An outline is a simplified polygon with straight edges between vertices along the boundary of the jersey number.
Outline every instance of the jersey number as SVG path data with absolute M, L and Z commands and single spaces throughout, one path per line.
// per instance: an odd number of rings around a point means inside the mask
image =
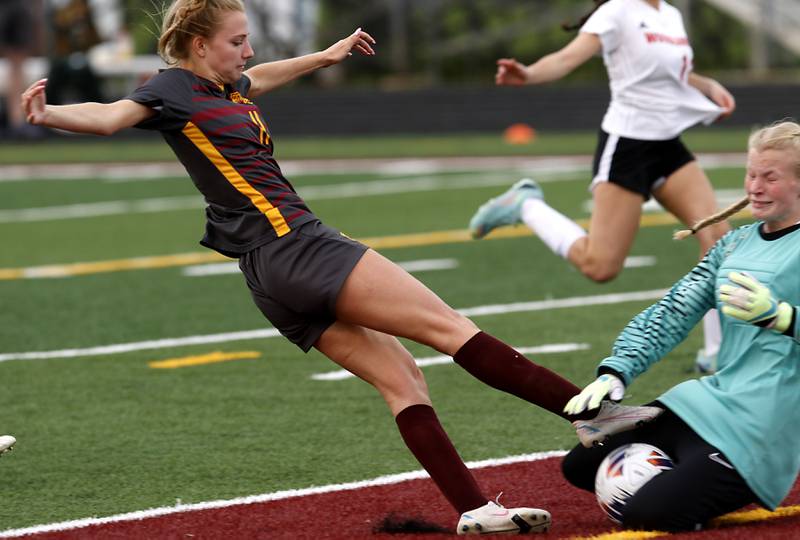
M 259 129 L 259 140 L 264 146 L 268 146 L 270 141 L 269 134 L 267 130 L 263 120 L 260 115 L 259 111 L 250 111 L 249 115 L 251 119 L 256 125 Z

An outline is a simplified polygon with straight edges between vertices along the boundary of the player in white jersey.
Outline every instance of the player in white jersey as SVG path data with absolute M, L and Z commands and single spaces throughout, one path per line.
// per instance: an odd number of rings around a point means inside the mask
M 593 210 L 588 233 L 573 221 L 546 204 L 539 185 L 528 178 L 518 182 L 506 192 L 482 205 L 470 222 L 472 237 L 481 238 L 498 226 L 524 223 L 536 233 L 552 251 L 566 259 L 590 279 L 599 282 L 611 280 L 621 271 L 638 229 L 642 204 L 652 196 L 668 211 L 689 226 L 716 210 L 715 197 L 709 180 L 679 137 L 684 130 L 700 122 L 707 124 L 734 111 L 735 101 L 729 92 L 715 80 L 693 73 L 693 55 L 680 12 L 662 0 L 595 0 L 598 7 L 584 20 L 579 33 L 568 45 L 528 66 L 513 59 L 499 59 L 495 83 L 510 86 L 547 83 L 562 78 L 597 54 L 602 53 L 610 81 L 611 101 L 602 123 L 594 160 L 592 183 Z M 719 318 L 713 311 L 705 320 L 706 344 L 699 357 L 713 358 L 719 346 Z M 719 223 L 698 233 L 701 256 L 729 229 L 726 223 Z
M 800 124 L 784 121 L 751 134 L 745 180 L 746 199 L 757 221 L 729 232 L 710 249 L 706 256 L 659 301 L 633 318 L 616 340 L 612 354 L 598 365 L 598 378 L 568 403 L 565 412 L 572 414 L 591 409 L 607 395 L 621 400 L 625 387 L 680 343 L 709 308 L 720 307 L 722 314 L 722 335 L 718 371 L 713 375 L 686 381 L 661 394 L 656 403 L 666 411 L 647 426 L 608 438 L 602 447 L 575 447 L 561 464 L 566 478 L 577 487 L 593 491 L 595 473 L 603 457 L 623 444 L 638 442 L 655 445 L 672 457 L 676 467 L 651 479 L 627 501 L 621 512 L 624 527 L 648 530 L 694 530 L 715 517 L 755 502 L 773 511 L 789 493 L 800 472 L 800 394 L 797 390 L 800 383 L 800 324 L 798 317 L 800 302 Z M 738 204 L 693 228 L 716 222 L 743 205 Z

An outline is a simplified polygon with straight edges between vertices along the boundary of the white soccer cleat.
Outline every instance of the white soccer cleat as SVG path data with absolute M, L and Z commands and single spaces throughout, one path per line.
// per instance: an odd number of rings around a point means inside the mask
M 636 428 L 655 419 L 665 411 L 661 408 L 649 406 L 625 406 L 612 401 L 605 400 L 601 402 L 598 414 L 593 419 L 574 421 L 573 425 L 576 429 L 579 440 L 583 446 L 589 448 L 593 446 L 602 444 L 609 436 Z
M 458 523 L 457 530 L 457 535 L 488 534 L 531 534 L 545 532 L 549 530 L 551 523 L 551 516 L 548 511 L 540 509 L 522 507 L 518 508 L 506 508 L 494 502 L 489 502 L 485 505 L 462 514 Z
M 16 443 L 16 439 L 12 436 L 3 435 L 5 436 L 0 436 L 0 455 L 1 455 L 13 449 L 14 444 Z

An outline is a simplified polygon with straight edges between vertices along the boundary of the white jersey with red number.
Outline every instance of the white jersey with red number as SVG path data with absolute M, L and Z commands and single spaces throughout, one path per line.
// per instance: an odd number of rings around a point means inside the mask
M 686 129 L 700 122 L 710 124 L 723 110 L 686 82 L 692 70 L 693 53 L 685 30 L 681 13 L 674 7 L 661 0 L 657 9 L 645 0 L 610 0 L 598 8 L 581 28 L 581 32 L 597 35 L 601 41 L 603 56 L 610 80 L 611 102 L 601 125 L 606 132 L 624 137 L 643 140 L 666 140 L 678 136 Z

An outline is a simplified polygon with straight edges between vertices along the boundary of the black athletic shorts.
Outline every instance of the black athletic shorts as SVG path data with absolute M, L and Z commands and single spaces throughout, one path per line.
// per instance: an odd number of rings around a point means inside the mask
M 307 353 L 326 329 L 336 320 L 335 307 L 339 293 L 347 277 L 368 248 L 364 245 L 317 221 L 312 221 L 282 237 L 267 243 L 241 256 L 239 260 L 239 266 L 244 275 L 254 301 L 265 316 L 281 333 Z
M 601 129 L 599 135 L 593 162 L 593 178 L 591 187 L 594 188 L 598 183 L 611 182 L 631 191 L 642 195 L 648 201 L 652 191 L 660 186 L 673 173 L 688 163 L 695 160 L 694 155 L 688 150 L 679 137 L 673 139 L 660 141 L 651 141 L 632 139 L 609 134 Z
M 718 449 L 705 441 L 680 418 L 667 408 L 657 419 L 636 429 L 611 436 L 600 446 L 589 448 L 578 445 L 562 461 L 562 470 L 567 480 L 578 488 L 594 492 L 595 475 L 603 458 L 616 448 L 628 443 L 646 443 L 659 448 L 672 458 L 675 467 L 656 476 L 629 498 L 622 510 L 623 525 L 630 529 L 680 531 L 695 530 L 702 527 L 712 518 L 734 511 L 752 503 L 761 504 L 746 482 Z M 653 404 L 665 408 L 660 403 Z

